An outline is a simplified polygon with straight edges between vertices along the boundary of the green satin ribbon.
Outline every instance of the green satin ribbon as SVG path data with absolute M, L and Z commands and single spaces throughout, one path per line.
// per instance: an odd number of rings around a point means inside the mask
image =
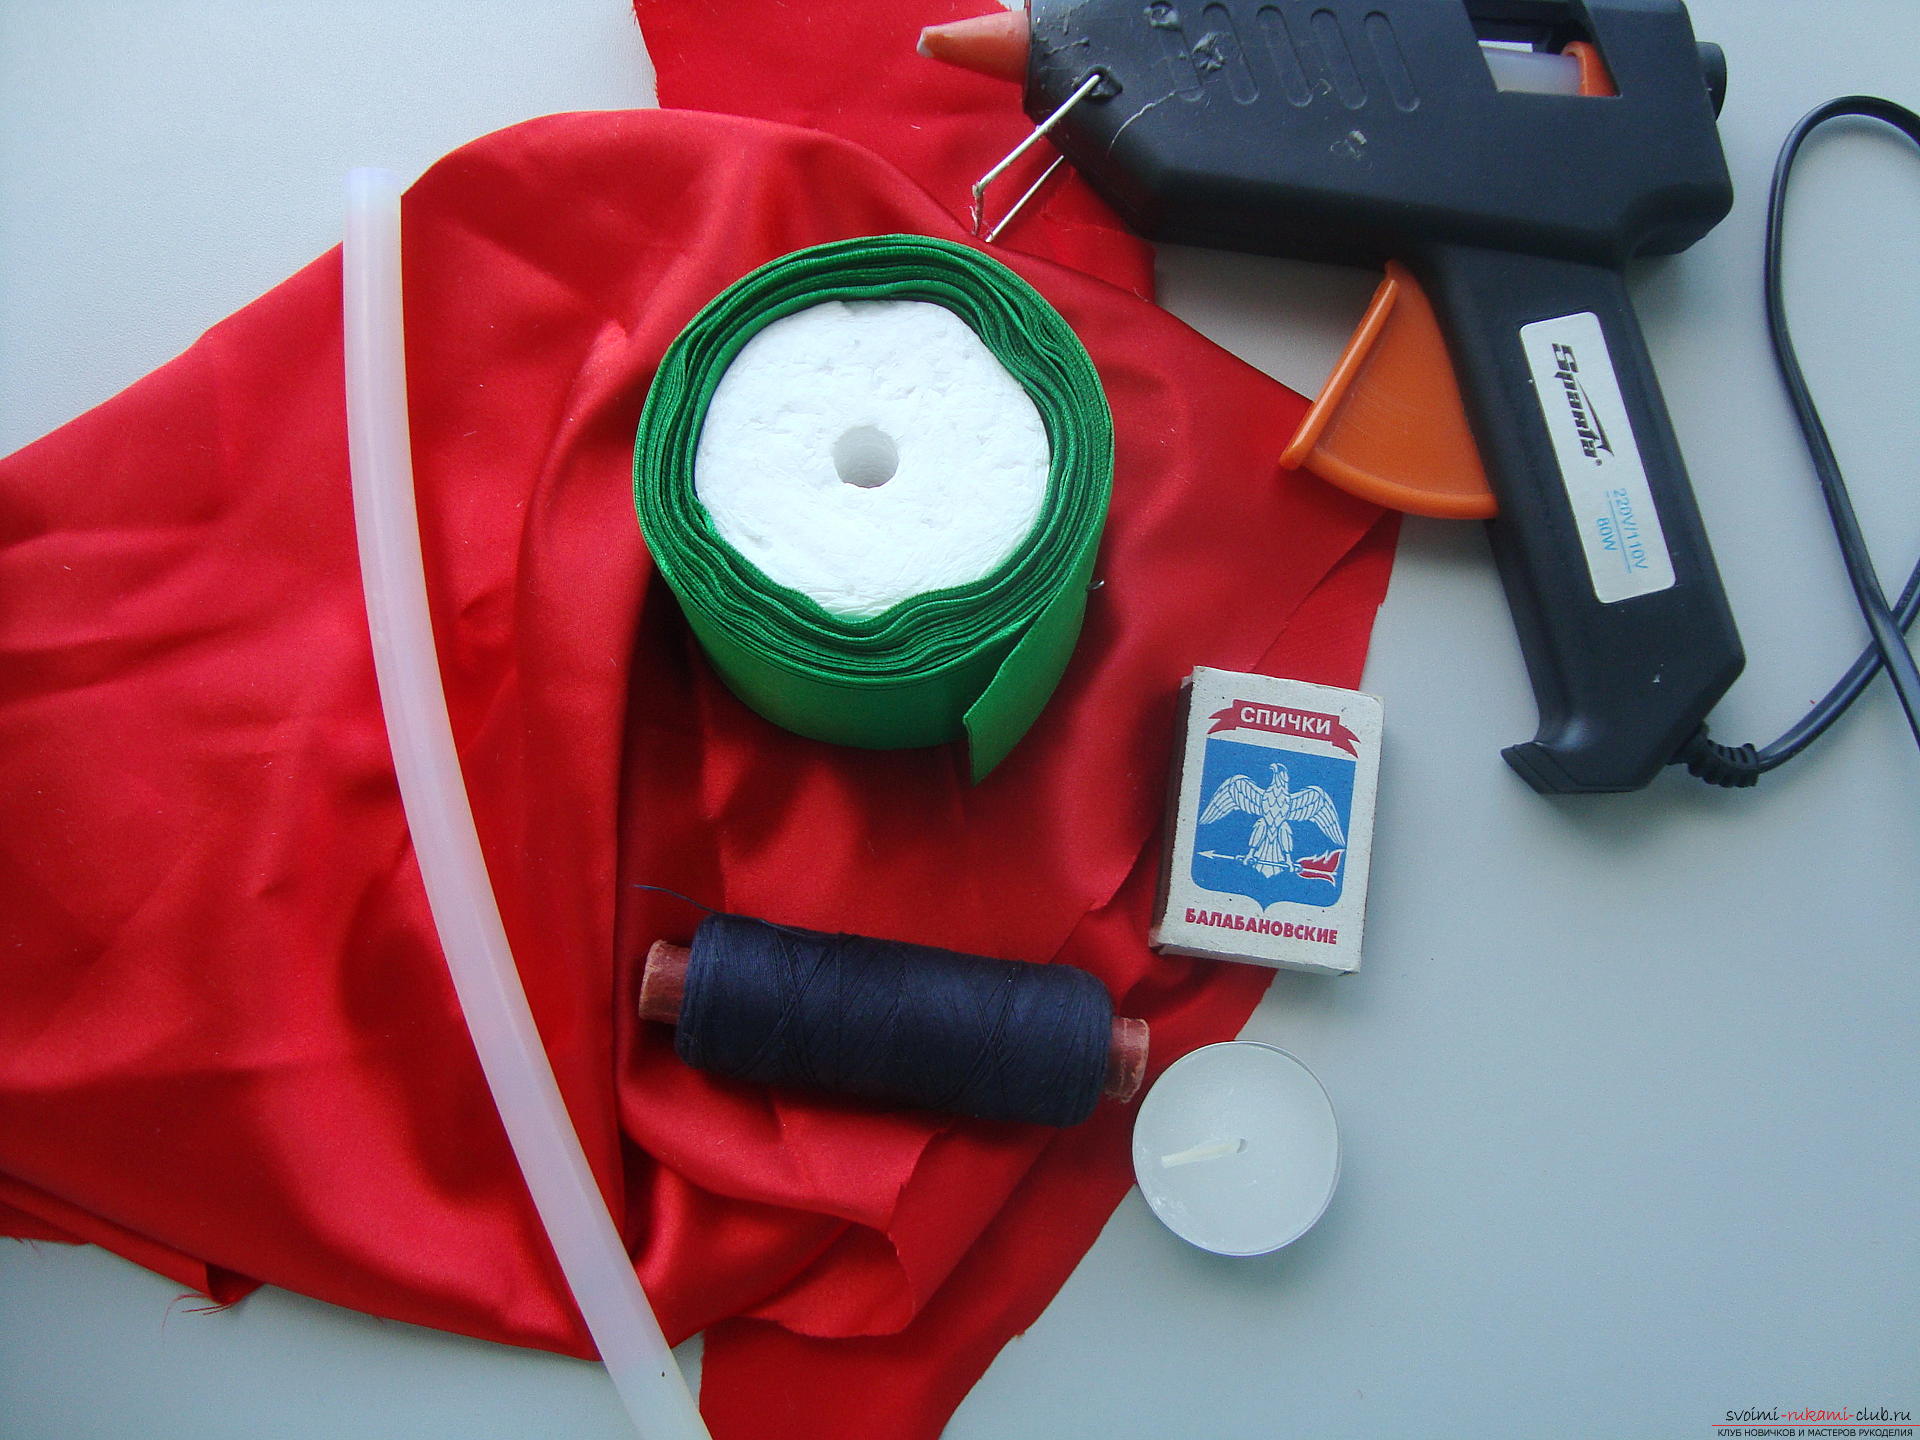
M 777 725 L 816 739 L 865 748 L 916 748 L 965 738 L 975 781 L 995 767 L 1033 723 L 1060 679 L 1078 636 L 1112 482 L 1112 421 L 1094 365 L 1065 320 L 1011 269 L 973 249 L 923 236 L 890 235 L 830 243 L 791 253 L 745 276 L 706 305 L 666 352 L 640 418 L 635 455 L 635 497 L 640 524 L 653 557 L 719 675 L 744 702 Z M 940 304 L 960 317 L 1029 394 L 1043 421 L 1052 453 L 1046 495 L 1034 528 L 1012 556 L 977 582 L 914 595 L 871 619 L 837 618 L 807 596 L 772 581 L 720 537 L 694 491 L 694 461 L 705 414 L 722 375 L 750 338 L 774 320 L 825 301 L 915 299 Z

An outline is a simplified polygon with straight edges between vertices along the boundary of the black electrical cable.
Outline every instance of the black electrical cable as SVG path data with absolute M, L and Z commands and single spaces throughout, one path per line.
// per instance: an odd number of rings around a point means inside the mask
M 1676 758 L 1694 775 L 1718 786 L 1745 787 L 1805 749 L 1850 707 L 1883 666 L 1887 669 L 1917 741 L 1920 745 L 1920 675 L 1904 635 L 1920 608 L 1920 563 L 1908 579 L 1896 606 L 1890 610 L 1866 545 L 1844 479 L 1798 361 L 1787 322 L 1781 273 L 1785 201 L 1793 165 L 1804 139 L 1819 126 L 1842 117 L 1870 118 L 1887 123 L 1920 147 L 1920 115 L 1894 102 L 1871 96 L 1845 96 L 1820 105 L 1797 124 L 1782 145 L 1773 174 L 1766 227 L 1764 282 L 1770 341 L 1827 504 L 1837 540 L 1872 642 L 1838 683 L 1793 727 L 1767 747 L 1725 746 L 1710 740 L 1703 724 Z

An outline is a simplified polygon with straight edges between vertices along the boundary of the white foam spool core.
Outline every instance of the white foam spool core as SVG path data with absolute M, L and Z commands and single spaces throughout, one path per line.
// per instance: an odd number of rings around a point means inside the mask
M 710 399 L 695 455 L 694 490 L 722 538 L 771 580 L 807 595 L 836 616 L 859 619 L 875 617 L 911 596 L 982 580 L 1018 551 L 1032 530 L 1045 498 L 1051 453 L 1041 416 L 1024 389 L 964 321 L 943 306 L 920 300 L 827 301 L 773 321 L 756 334 L 732 361 Z
M 1142 1102 L 1133 1133 L 1133 1159 L 1138 1186 L 1155 1214 L 1174 1234 L 1203 1249 L 1227 1256 L 1254 1256 L 1280 1249 L 1308 1231 L 1325 1211 L 1337 1184 L 1340 1162 L 1338 1130 L 1329 1096 L 1311 1071 L 1291 1053 L 1258 1042 L 1239 1041 L 1208 1045 L 1187 1054 L 1167 1069 Z

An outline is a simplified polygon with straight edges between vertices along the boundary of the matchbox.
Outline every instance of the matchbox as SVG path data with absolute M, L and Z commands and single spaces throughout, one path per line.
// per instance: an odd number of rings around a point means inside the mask
M 1382 709 L 1378 699 L 1360 692 L 1200 666 L 1186 685 L 1183 732 L 1172 791 L 1167 862 L 1150 943 L 1160 951 L 1328 973 L 1349 973 L 1359 965 L 1378 769 Z

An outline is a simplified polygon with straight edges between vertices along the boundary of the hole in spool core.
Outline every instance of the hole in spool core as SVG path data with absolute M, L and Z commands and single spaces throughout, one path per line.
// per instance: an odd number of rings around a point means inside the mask
M 832 458 L 839 477 L 845 483 L 862 488 L 873 488 L 883 485 L 894 477 L 899 463 L 898 447 L 892 437 L 872 425 L 859 425 L 844 431 L 832 445 Z

